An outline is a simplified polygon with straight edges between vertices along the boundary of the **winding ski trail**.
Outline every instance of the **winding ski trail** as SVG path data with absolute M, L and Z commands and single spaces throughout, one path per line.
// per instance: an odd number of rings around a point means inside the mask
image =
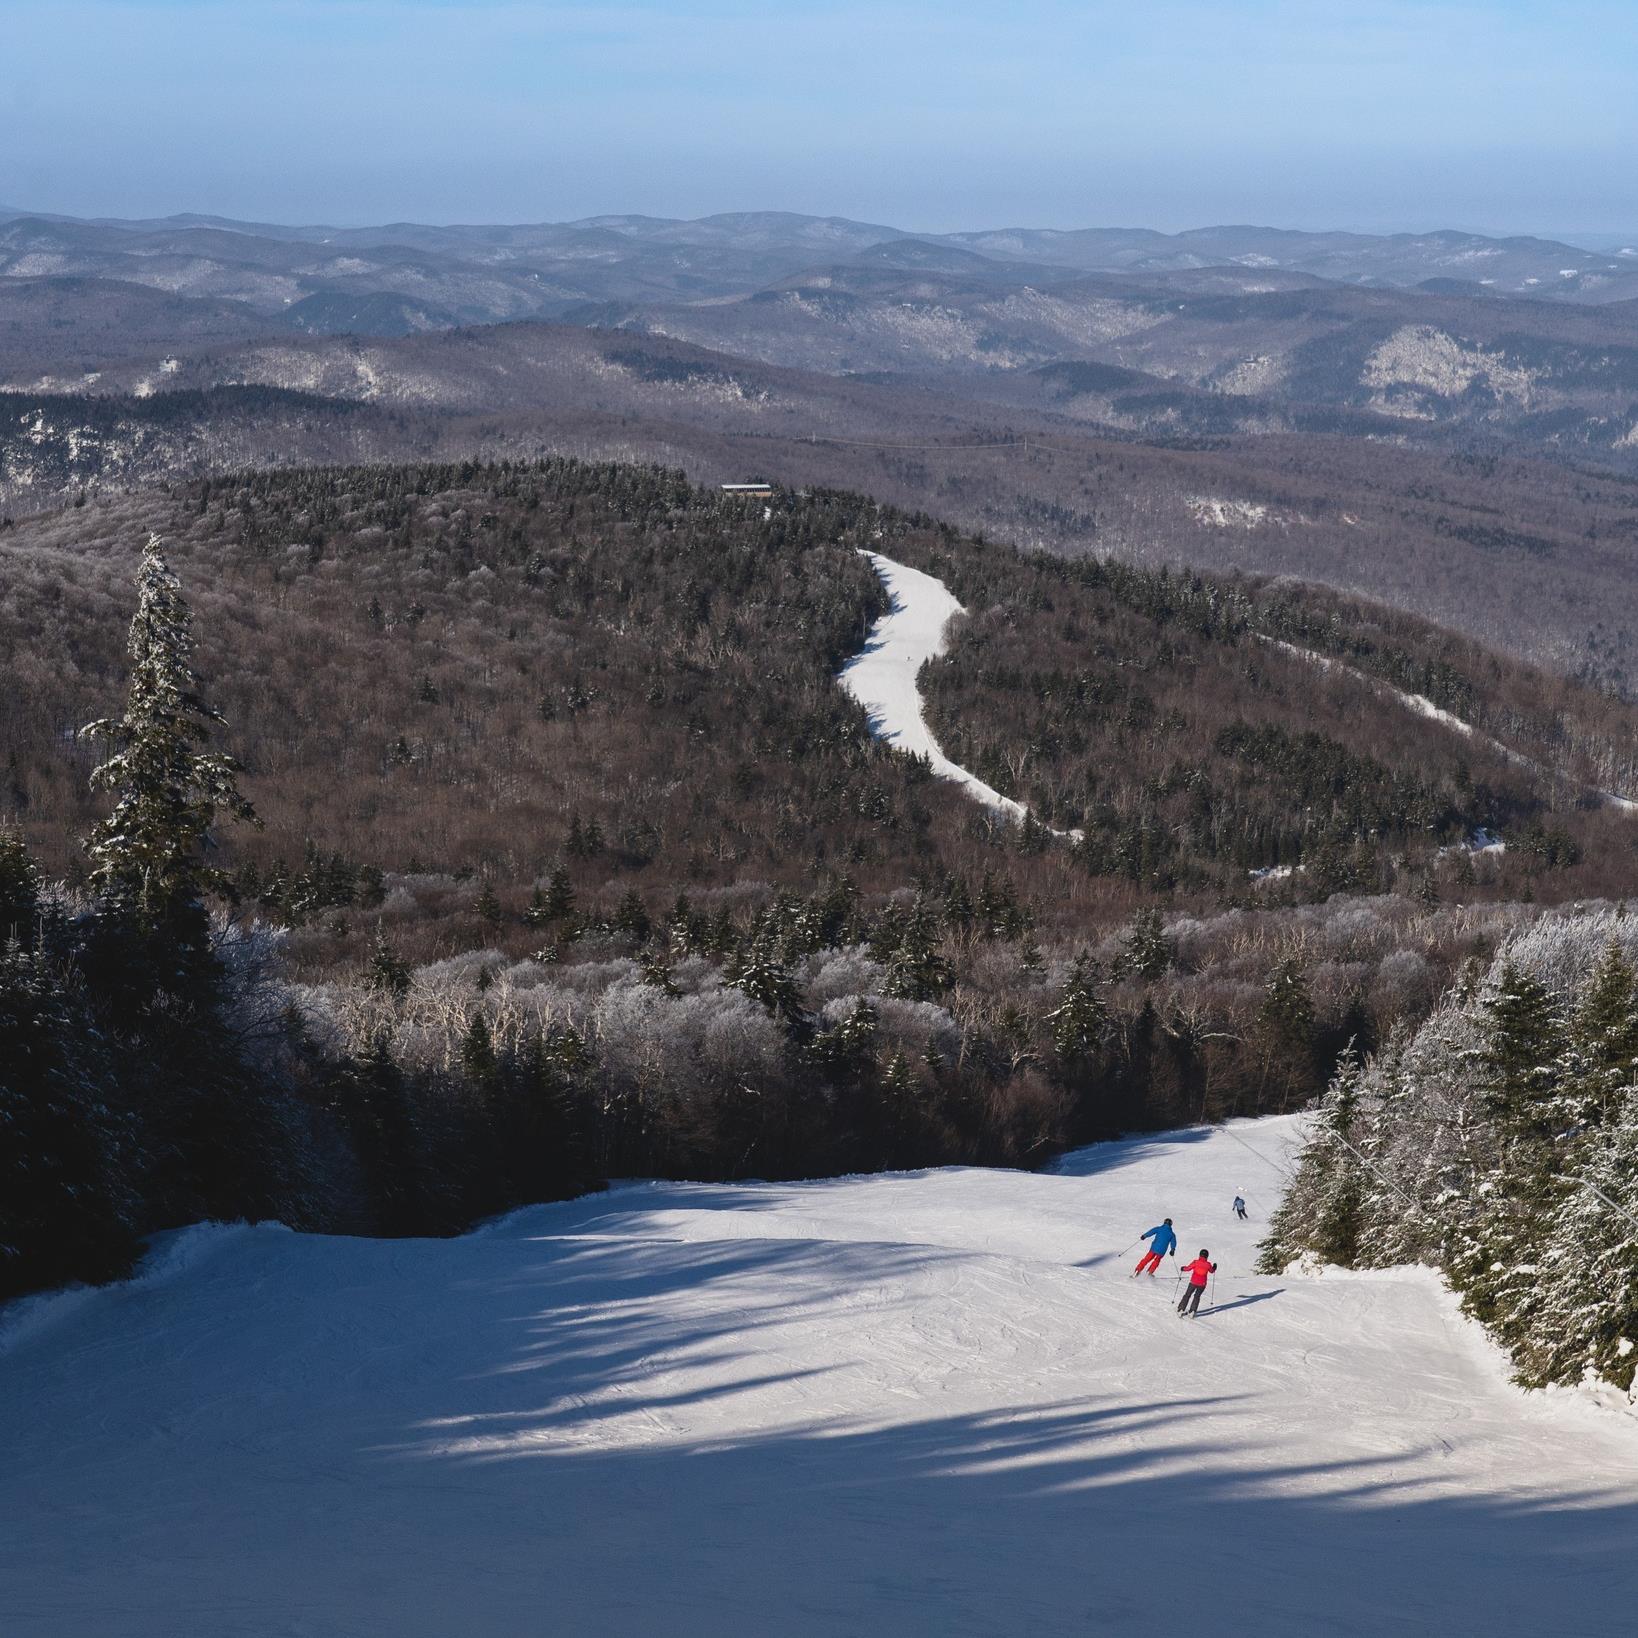
M 895 748 L 927 758 L 936 776 L 960 785 L 971 797 L 993 811 L 1021 823 L 1029 811 L 944 755 L 927 722 L 917 679 L 923 663 L 946 652 L 948 621 L 966 611 L 945 585 L 935 577 L 874 552 L 865 552 L 893 601 L 890 611 L 874 624 L 865 648 L 842 668 L 838 681 L 868 711 L 874 733 Z M 1055 835 L 1070 837 L 1080 834 L 1043 827 Z
M 1100 1145 L 1041 1175 L 964 1169 L 797 1184 L 642 1184 L 520 1213 L 457 1240 L 396 1242 L 203 1227 L 169 1239 L 151 1278 L 59 1300 L 0 1359 L 0 1628 L 11 1638 L 500 1638 L 559 1633 L 596 1638 L 1152 1635 L 1477 1634 L 1629 1638 L 1638 1584 L 1638 1424 L 1572 1396 L 1524 1396 L 1429 1274 L 1261 1278 L 1249 1270 L 1295 1131 L 1278 1119 Z M 1136 1235 L 1169 1214 L 1187 1257 L 1205 1244 L 1221 1264 L 1215 1308 L 1193 1322 L 1175 1316 L 1171 1279 L 1132 1281 Z M 1231 1217 L 1237 1188 L 1251 1200 L 1252 1223 Z

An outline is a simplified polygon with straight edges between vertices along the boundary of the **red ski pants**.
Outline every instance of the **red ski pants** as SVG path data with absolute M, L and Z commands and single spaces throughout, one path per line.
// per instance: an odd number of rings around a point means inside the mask
M 1141 1274 L 1147 1271 L 1152 1274 L 1160 1265 L 1162 1261 L 1162 1255 L 1150 1249 L 1141 1259 L 1133 1273 Z

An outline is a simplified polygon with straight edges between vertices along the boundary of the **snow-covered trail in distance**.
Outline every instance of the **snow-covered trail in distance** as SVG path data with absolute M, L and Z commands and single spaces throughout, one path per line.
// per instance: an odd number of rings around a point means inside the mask
M 188 1230 L 168 1275 L 72 1299 L 0 1358 L 0 1626 L 8 1638 L 521 1638 L 723 1638 L 977 1638 L 1479 1634 L 1630 1638 L 1638 1585 L 1638 1425 L 1571 1395 L 1525 1396 L 1427 1273 L 1260 1277 L 1248 1273 L 1295 1129 L 1279 1118 L 1106 1144 L 1069 1157 L 1052 1176 L 967 1169 L 784 1185 L 639 1184 L 521 1213 L 453 1241 L 376 1241 L 253 1229 Z M 1163 1215 L 1175 1217 L 1186 1256 L 1207 1245 L 1221 1264 L 1215 1309 L 1192 1323 L 1175 1316 L 1172 1279 L 1132 1281 L 1133 1239 Z M 1236 1187 L 1252 1201 L 1249 1225 L 1229 1213 Z
M 946 652 L 948 621 L 966 611 L 946 586 L 933 576 L 871 551 L 862 553 L 871 561 L 893 603 L 872 628 L 865 648 L 844 666 L 837 680 L 868 711 L 874 733 L 895 748 L 927 758 L 936 776 L 956 783 L 981 804 L 1020 823 L 1027 815 L 1027 807 L 999 792 L 945 755 L 927 724 L 917 678 L 923 663 Z M 1069 837 L 1079 832 L 1052 831 Z
M 1550 773 L 1541 764 L 1478 730 L 1471 724 L 1422 695 L 1406 691 L 1324 654 L 1264 635 L 1262 640 L 1296 658 L 1326 671 L 1337 671 L 1357 681 L 1366 687 L 1396 700 L 1411 712 L 1437 722 L 1467 738 L 1476 739 L 1511 762 L 1541 775 Z M 1638 813 L 1638 800 L 1593 787 L 1587 787 L 1590 793 L 1623 813 Z

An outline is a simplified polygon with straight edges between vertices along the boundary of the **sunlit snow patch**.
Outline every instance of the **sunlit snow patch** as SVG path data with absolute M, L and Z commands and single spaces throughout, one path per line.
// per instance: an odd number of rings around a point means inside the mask
M 945 585 L 932 576 L 873 552 L 865 552 L 892 599 L 892 608 L 873 625 L 865 647 L 844 666 L 837 680 L 868 712 L 873 733 L 895 748 L 926 759 L 936 776 L 959 784 L 981 804 L 1019 823 L 1030 817 L 1026 806 L 1002 794 L 947 757 L 929 728 L 917 679 L 922 665 L 946 653 L 948 621 L 966 611 Z M 1057 835 L 1078 839 L 1082 832 L 1045 828 Z

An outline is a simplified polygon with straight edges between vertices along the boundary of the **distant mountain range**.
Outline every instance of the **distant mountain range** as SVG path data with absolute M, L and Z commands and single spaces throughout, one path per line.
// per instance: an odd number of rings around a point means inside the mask
M 568 304 L 666 295 L 695 300 L 748 294 L 761 285 L 835 262 L 981 278 L 1059 280 L 1075 274 L 1170 275 L 1210 268 L 1236 269 L 1249 293 L 1276 272 L 1369 287 L 1410 288 L 1430 282 L 1465 292 L 1595 304 L 1638 298 L 1638 244 L 1601 252 L 1533 237 L 1492 238 L 1464 232 L 1376 235 L 1224 225 L 1171 234 L 1144 229 L 1008 229 L 922 235 L 889 226 L 779 212 L 732 213 L 688 221 L 629 215 L 597 216 L 567 223 L 436 226 L 408 223 L 356 228 L 274 225 L 191 214 L 145 220 L 85 219 L 0 208 L 0 274 L 10 277 L 113 277 L 182 295 L 239 300 L 258 313 L 286 315 L 296 328 L 316 328 L 342 314 L 331 304 L 310 315 L 285 314 L 316 294 L 393 295 L 406 304 L 403 328 L 561 314 Z M 424 307 L 424 323 L 410 321 L 416 303 Z
M 766 364 L 920 385 L 1146 436 L 1211 438 L 1239 432 L 1321 432 L 1438 443 L 1482 438 L 1638 471 L 1638 253 L 1594 254 L 1554 241 L 1454 233 L 1378 236 L 1223 226 L 1177 234 L 1125 229 L 989 231 L 929 236 L 844 219 L 755 212 L 685 222 L 629 215 L 525 226 L 276 227 L 199 216 L 118 223 L 0 212 L 0 388 L 72 392 L 219 383 L 165 362 L 229 344 L 304 335 L 388 338 L 530 319 L 676 339 Z
M 252 465 L 561 453 L 660 460 L 709 478 L 764 476 L 853 487 L 1033 547 L 1305 576 L 1412 608 L 1545 663 L 1638 688 L 1638 607 L 1627 591 L 1638 510 L 1638 246 L 1597 253 L 1554 241 L 1450 232 L 1380 236 L 1223 226 L 1192 231 L 1018 229 L 921 236 L 883 225 L 768 211 L 681 221 L 620 214 L 538 226 L 285 227 L 199 216 L 115 223 L 0 210 L 0 510 L 18 516 L 76 497 Z

